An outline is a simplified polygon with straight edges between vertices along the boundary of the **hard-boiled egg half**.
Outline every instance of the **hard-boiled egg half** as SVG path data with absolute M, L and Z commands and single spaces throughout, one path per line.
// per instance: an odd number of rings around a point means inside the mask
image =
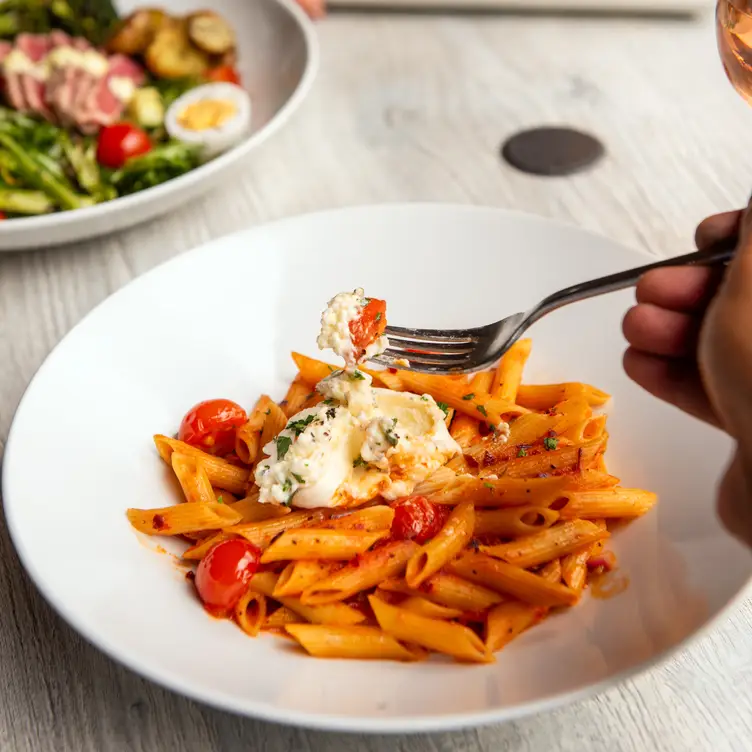
M 238 144 L 248 133 L 251 122 L 251 99 L 243 88 L 234 84 L 226 83 L 213 83 L 195 87 L 180 97 L 168 108 L 165 119 L 165 126 L 168 133 L 174 139 L 201 147 L 203 159 L 210 159 Z

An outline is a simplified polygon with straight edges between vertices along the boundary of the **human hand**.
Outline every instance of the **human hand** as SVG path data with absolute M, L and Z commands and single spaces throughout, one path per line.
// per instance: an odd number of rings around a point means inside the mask
M 624 357 L 624 369 L 633 380 L 655 396 L 729 433 L 737 442 L 737 451 L 720 487 L 719 512 L 728 529 L 752 545 L 752 325 L 752 216 L 748 210 L 715 215 L 702 222 L 696 233 L 697 248 L 702 249 L 739 232 L 740 238 L 735 257 L 723 276 L 722 270 L 697 267 L 667 267 L 649 272 L 637 283 L 637 303 L 625 316 L 623 329 L 630 346 Z

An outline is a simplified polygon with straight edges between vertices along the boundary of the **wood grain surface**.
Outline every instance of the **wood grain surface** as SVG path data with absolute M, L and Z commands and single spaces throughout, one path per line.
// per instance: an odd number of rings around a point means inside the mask
M 240 180 L 169 217 L 125 233 L 68 248 L 0 256 L 0 451 L 20 396 L 39 365 L 64 334 L 89 310 L 116 289 L 153 266 L 211 238 L 264 221 L 329 207 L 391 201 L 444 201 L 510 207 L 572 222 L 661 256 L 691 250 L 694 225 L 705 215 L 745 204 L 752 188 L 752 113 L 729 89 L 716 56 L 712 18 L 690 21 L 472 15 L 422 15 L 334 14 L 319 26 L 323 52 L 322 71 L 310 99 L 289 126 L 250 159 Z M 0 750 L 46 752 L 130 750 L 251 750 L 259 752 L 544 752 L 582 750 L 640 752 L 749 750 L 752 737 L 752 606 L 744 602 L 694 644 L 663 665 L 604 694 L 559 711 L 510 724 L 458 733 L 409 737 L 371 737 L 303 731 L 242 719 L 192 703 L 140 679 L 87 645 L 48 608 L 20 568 L 4 527 L 0 531 Z M 572 178 L 539 178 L 517 173 L 497 158 L 499 143 L 516 129 L 544 123 L 575 125 L 600 136 L 609 156 L 595 169 Z

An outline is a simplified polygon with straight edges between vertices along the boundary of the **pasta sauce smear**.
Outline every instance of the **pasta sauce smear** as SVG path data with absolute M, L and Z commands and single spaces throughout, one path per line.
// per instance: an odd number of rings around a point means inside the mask
M 193 587 L 209 613 L 234 620 L 247 634 L 282 633 L 315 657 L 415 661 L 435 652 L 462 662 L 489 663 L 503 647 L 554 610 L 574 606 L 589 589 L 602 598 L 602 572 L 615 568 L 615 557 L 608 549 L 609 523 L 646 514 L 657 500 L 652 492 L 624 487 L 605 467 L 607 393 L 581 382 L 528 386 L 521 377 L 532 347 L 529 339 L 517 342 L 493 370 L 467 377 L 425 375 L 404 370 L 370 370 L 365 363 L 386 348 L 386 303 L 357 290 L 333 296 L 322 316 L 318 344 L 344 360 L 340 367 L 293 352 L 297 373 L 281 403 L 263 394 L 249 410 L 225 398 L 204 401 L 187 412 L 177 438 L 157 434 L 154 439 L 160 458 L 171 467 L 183 491 L 181 502 L 156 509 L 128 509 L 130 523 L 145 535 L 181 537 L 187 544 L 182 560 L 196 565 Z

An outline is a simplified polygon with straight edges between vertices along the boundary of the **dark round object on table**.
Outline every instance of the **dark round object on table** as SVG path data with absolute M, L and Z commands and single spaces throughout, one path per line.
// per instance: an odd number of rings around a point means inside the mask
M 580 171 L 594 164 L 604 155 L 605 151 L 601 142 L 591 135 L 573 129 L 562 127 L 539 127 L 520 132 L 510 137 L 502 146 L 501 155 L 510 164 L 521 171 L 537 175 L 554 176 L 569 175 Z

